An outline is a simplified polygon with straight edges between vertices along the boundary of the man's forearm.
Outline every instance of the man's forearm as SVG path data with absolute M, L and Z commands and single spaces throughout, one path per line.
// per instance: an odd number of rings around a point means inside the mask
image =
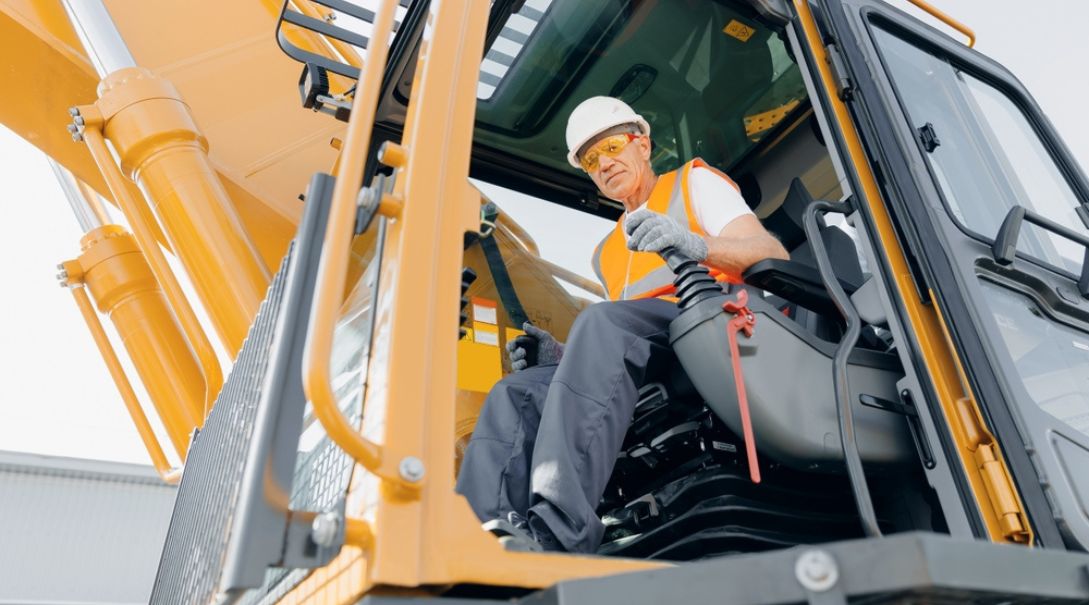
M 708 257 L 703 263 L 732 277 L 739 278 L 744 271 L 757 262 L 767 259 L 776 259 L 789 260 L 789 254 L 778 240 L 767 233 L 741 238 L 729 237 L 717 237 L 703 236 L 708 246 Z

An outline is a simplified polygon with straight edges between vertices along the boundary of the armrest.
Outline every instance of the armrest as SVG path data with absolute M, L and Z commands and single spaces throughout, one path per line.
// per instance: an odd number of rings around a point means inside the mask
M 756 263 L 742 274 L 744 282 L 818 313 L 825 313 L 838 316 L 838 312 L 822 281 L 818 270 L 800 262 L 775 259 L 767 259 Z M 849 296 L 862 285 L 840 278 L 840 284 Z

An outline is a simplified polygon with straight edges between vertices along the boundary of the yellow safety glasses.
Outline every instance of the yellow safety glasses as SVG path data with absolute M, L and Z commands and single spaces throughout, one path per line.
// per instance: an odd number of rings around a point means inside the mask
M 579 160 L 581 167 L 588 173 L 595 171 L 599 168 L 599 158 L 603 154 L 611 158 L 615 157 L 621 153 L 631 141 L 637 138 L 637 135 L 626 133 L 606 137 L 597 142 L 584 153 Z

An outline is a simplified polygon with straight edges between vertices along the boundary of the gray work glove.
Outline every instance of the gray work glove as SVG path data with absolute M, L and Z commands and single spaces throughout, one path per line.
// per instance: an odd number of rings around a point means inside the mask
M 551 334 L 526 322 L 523 326 L 526 335 L 536 339 L 537 357 L 535 365 L 545 365 L 558 363 L 562 357 L 564 345 L 556 340 Z M 518 339 L 507 341 L 506 346 L 511 364 L 512 371 L 517 372 L 525 369 L 530 366 L 526 349 L 518 344 Z
M 708 247 L 704 239 L 668 216 L 650 211 L 644 208 L 629 215 L 625 221 L 624 228 L 629 237 L 627 247 L 631 250 L 646 252 L 659 252 L 671 246 L 686 256 L 696 261 L 704 261 L 708 256 Z

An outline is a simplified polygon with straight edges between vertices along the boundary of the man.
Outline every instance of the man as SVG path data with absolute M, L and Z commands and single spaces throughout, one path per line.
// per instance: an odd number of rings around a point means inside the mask
M 608 481 L 631 419 L 639 388 L 676 361 L 668 340 L 670 323 L 679 313 L 674 302 L 660 297 L 668 294 L 674 276 L 657 253 L 670 246 L 710 267 L 718 279 L 736 281 L 750 265 L 767 258 L 789 258 L 786 251 L 749 210 L 733 181 L 697 159 L 659 177 L 651 168 L 650 124 L 623 102 L 610 97 L 593 97 L 580 104 L 569 117 L 566 134 L 569 162 L 588 174 L 603 195 L 622 203 L 627 211 L 597 248 L 592 263 L 611 301 L 592 305 L 577 317 L 565 345 L 530 323 L 524 326 L 527 334 L 538 339 L 538 364 L 528 368 L 525 349 L 508 346 L 514 372 L 499 382 L 489 394 L 462 463 L 457 488 L 488 528 L 502 535 L 508 548 L 594 552 L 600 544 L 604 529 L 595 510 Z

